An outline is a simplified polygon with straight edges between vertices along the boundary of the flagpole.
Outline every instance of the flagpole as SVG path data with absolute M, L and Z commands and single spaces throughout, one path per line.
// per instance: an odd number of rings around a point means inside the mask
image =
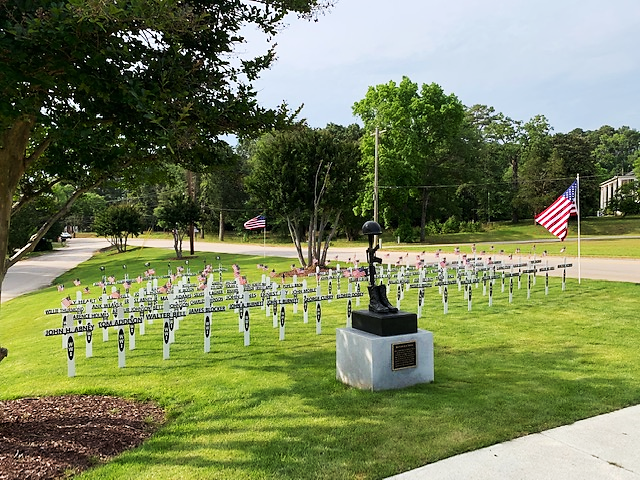
M 581 241 L 580 218 L 580 206 L 579 199 L 580 185 L 579 174 L 577 174 L 576 181 L 576 204 L 578 227 L 578 244 L 577 242 L 578 250 L 578 279 L 580 285 L 581 283 Z
M 266 256 L 266 223 L 265 226 L 263 230 L 263 258 L 267 257 Z

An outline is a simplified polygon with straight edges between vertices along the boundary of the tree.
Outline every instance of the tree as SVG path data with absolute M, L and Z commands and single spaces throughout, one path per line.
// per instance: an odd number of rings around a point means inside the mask
M 113 205 L 98 214 L 95 220 L 93 227 L 96 234 L 105 238 L 121 253 L 127 251 L 127 241 L 130 236 L 137 236 L 144 231 L 140 213 L 137 208 L 127 204 L 121 204 L 119 205 Z
M 503 197 L 500 204 L 507 204 L 512 222 L 518 222 L 519 216 L 518 201 L 517 197 L 520 187 L 520 165 L 525 137 L 525 133 L 522 122 L 509 117 L 500 112 L 496 113 L 494 108 L 476 104 L 472 109 L 472 114 L 485 142 L 488 154 L 495 158 L 495 164 L 502 169 L 502 181 L 511 184 L 511 190 L 506 194 L 507 189 L 501 189 L 499 194 Z
M 103 2 L 99 0 L 64 0 L 59 2 L 0 1 L 0 170 L 3 174 L 0 178 L 0 287 L 9 264 L 6 260 L 8 234 L 12 210 L 19 184 L 25 178 L 38 178 L 34 171 L 59 172 L 59 177 L 82 177 L 66 209 L 84 192 L 140 159 L 150 161 L 184 150 L 205 151 L 216 147 L 219 136 L 230 133 L 248 134 L 289 120 L 287 109 L 267 110 L 258 106 L 251 83 L 275 58 L 274 46 L 255 58 L 241 58 L 236 47 L 245 41 L 241 30 L 248 25 L 255 26 L 271 38 L 276 35 L 286 14 L 293 12 L 310 19 L 329 4 L 323 0 L 268 0 L 259 3 L 182 1 L 152 2 L 137 0 L 126 2 Z M 76 153 L 71 157 L 49 153 L 56 146 L 59 152 Z M 111 159 L 110 169 L 101 168 L 99 160 Z M 39 237 L 50 227 L 49 223 L 37 231 Z M 51 185 L 51 173 L 46 174 L 45 183 Z M 32 247 L 28 245 L 18 253 L 23 254 Z
M 392 82 L 369 88 L 364 99 L 354 104 L 353 112 L 363 120 L 367 134 L 362 138 L 363 168 L 368 174 L 366 178 L 368 185 L 366 192 L 361 198 L 360 209 L 365 211 L 371 204 L 373 185 L 373 139 L 371 134 L 378 128 L 386 130 L 380 141 L 385 151 L 379 160 L 379 171 L 385 187 L 401 187 L 384 191 L 384 210 L 385 224 L 390 224 L 393 217 L 401 224 L 410 221 L 412 200 L 417 198 L 420 211 L 421 241 L 425 240 L 425 227 L 432 191 L 428 186 L 442 184 L 444 180 L 463 173 L 457 161 L 461 158 L 453 154 L 453 145 L 459 137 L 464 117 L 464 107 L 454 94 L 447 95 L 440 86 L 434 83 L 419 87 L 404 76 L 400 84 Z
M 563 165 L 558 155 L 552 155 L 551 126 L 544 116 L 539 115 L 534 117 L 523 126 L 524 134 L 522 138 L 522 147 L 520 163 L 519 178 L 520 187 L 515 196 L 515 205 L 519 212 L 528 212 L 527 217 L 540 212 L 549 204 L 547 195 L 554 192 L 552 187 L 558 179 L 564 177 Z
M 632 215 L 640 214 L 640 182 L 636 181 L 623 184 L 620 188 L 616 190 L 606 209 L 609 214 Z
M 182 243 L 192 224 L 196 224 L 200 218 L 200 206 L 191 198 L 183 193 L 179 193 L 170 195 L 161 201 L 159 206 L 154 211 L 159 223 L 161 227 L 171 231 L 174 239 L 174 249 L 178 259 L 182 259 Z
M 330 242 L 334 238 L 344 210 L 351 207 L 359 188 L 360 172 L 358 165 L 360 154 L 358 144 L 347 135 L 337 134 L 338 126 L 323 130 L 304 127 L 294 130 L 275 132 L 263 136 L 254 147 L 250 163 L 251 172 L 246 181 L 246 187 L 255 204 L 266 210 L 269 217 L 278 217 L 285 220 L 292 240 L 297 250 L 300 263 L 303 267 L 313 264 L 324 265 Z M 304 255 L 302 247 L 306 235 L 307 251 Z
M 634 163 L 640 156 L 640 132 L 625 126 L 619 129 L 603 133 L 599 139 L 599 143 L 594 152 L 597 161 L 602 170 L 603 175 L 607 178 L 618 175 L 625 175 L 633 169 Z
M 579 129 L 575 129 L 567 134 L 557 133 L 552 137 L 552 157 L 557 157 L 561 163 L 562 169 L 559 178 L 563 178 L 562 183 L 555 188 L 553 202 L 559 193 L 565 190 L 576 175 L 580 174 L 580 183 L 579 200 L 581 216 L 595 215 L 599 209 L 600 185 L 601 179 L 598 175 L 598 166 L 593 152 L 594 148 L 590 139 L 589 132 L 585 132 Z
M 202 227 L 218 232 L 219 241 L 224 241 L 225 229 L 225 224 L 229 223 L 241 228 L 245 212 L 244 206 L 248 199 L 244 184 L 244 177 L 248 174 L 247 158 L 234 152 L 229 148 L 228 159 L 224 165 L 210 168 L 201 175 L 199 200 L 203 208 Z
M 475 147 L 475 160 L 467 163 L 474 181 L 479 186 L 475 190 L 475 203 L 478 214 L 477 220 L 485 220 L 489 222 L 493 220 L 505 220 L 511 217 L 512 208 L 511 203 L 512 196 L 509 190 L 504 187 L 504 175 L 509 171 L 511 163 L 502 150 L 502 145 L 496 135 L 497 123 L 502 119 L 501 114 L 496 114 L 495 109 L 484 105 L 474 105 L 466 109 L 464 130 L 468 131 L 465 136 L 465 142 Z
M 65 219 L 67 225 L 73 225 L 78 227 L 79 231 L 90 231 L 90 230 L 97 215 L 108 207 L 104 198 L 97 193 L 89 192 L 78 198 L 71 208 L 69 214 Z

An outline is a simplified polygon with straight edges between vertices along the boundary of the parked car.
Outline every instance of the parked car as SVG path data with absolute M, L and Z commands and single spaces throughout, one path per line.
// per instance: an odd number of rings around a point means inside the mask
M 65 231 L 60 234 L 60 237 L 63 241 L 68 239 L 73 238 L 73 236 L 72 234 Z

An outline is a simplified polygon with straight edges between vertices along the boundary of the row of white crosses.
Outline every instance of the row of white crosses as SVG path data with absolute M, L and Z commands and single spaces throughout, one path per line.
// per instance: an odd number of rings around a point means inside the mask
M 161 293 L 157 278 L 146 278 L 146 285 L 135 294 L 126 293 L 118 298 L 113 298 L 105 293 L 110 285 L 112 294 L 118 293 L 116 286 L 107 284 L 103 286 L 103 294 L 97 299 L 83 299 L 80 291 L 76 292 L 76 300 L 64 308 L 47 310 L 45 314 L 62 314 L 62 328 L 44 331 L 46 336 L 62 335 L 62 347 L 68 351 L 68 376 L 75 376 L 75 351 L 74 334 L 86 336 L 86 358 L 92 357 L 93 330 L 97 327 L 102 329 L 104 343 L 109 340 L 109 327 L 116 329 L 118 341 L 118 366 L 125 368 L 125 338 L 128 330 L 129 350 L 135 350 L 135 325 L 139 326 L 139 335 L 145 335 L 145 324 L 151 325 L 156 320 L 163 320 L 163 359 L 170 359 L 170 347 L 180 326 L 180 321 L 188 315 L 203 314 L 204 352 L 210 352 L 213 314 L 231 309 L 238 315 L 238 331 L 244 335 L 244 346 L 250 346 L 250 312 L 260 306 L 267 318 L 273 317 L 273 328 L 279 328 L 279 340 L 285 340 L 286 313 L 285 306 L 291 304 L 293 315 L 298 313 L 299 303 L 303 303 L 303 323 L 309 323 L 309 304 L 315 303 L 316 334 L 322 334 L 322 302 L 347 299 L 346 325 L 351 327 L 352 299 L 358 308 L 363 294 L 359 283 L 367 280 L 366 275 L 356 275 L 351 269 L 322 272 L 317 270 L 311 283 L 305 278 L 300 283 L 295 275 L 290 283 L 279 284 L 264 274 L 261 282 L 254 284 L 243 284 L 239 280 L 222 282 L 222 267 L 209 274 L 203 290 L 190 281 L 189 275 L 182 275 L 166 294 Z M 540 262 L 532 262 L 508 265 L 497 262 L 486 266 L 480 262 L 466 263 L 459 261 L 449 265 L 426 265 L 416 268 L 409 266 L 393 269 L 390 264 L 385 270 L 382 266 L 378 269 L 378 277 L 389 286 L 397 285 L 396 305 L 399 309 L 405 292 L 412 288 L 419 288 L 418 303 L 418 318 L 424 305 L 424 288 L 438 286 L 446 315 L 448 308 L 448 286 L 456 283 L 460 291 L 463 286 L 470 311 L 472 294 L 471 285 L 483 283 L 483 296 L 489 290 L 489 301 L 491 306 L 494 282 L 502 277 L 502 292 L 505 288 L 505 279 L 509 278 L 509 301 L 512 301 L 514 276 L 520 289 L 520 274 L 528 274 L 528 296 L 537 272 L 546 271 L 545 293 L 548 293 L 548 271 L 555 267 L 535 267 Z M 572 265 L 565 262 L 557 267 L 566 269 Z M 342 293 L 341 288 L 346 281 L 348 292 Z M 214 281 L 214 272 L 218 272 L 218 282 Z M 326 281 L 326 295 L 321 292 Z M 563 274 L 563 291 L 565 288 L 565 275 Z
M 243 285 L 237 281 L 222 283 L 222 269 L 218 269 L 220 282 L 213 282 L 213 273 L 209 274 L 204 291 L 198 291 L 188 276 L 182 276 L 166 294 L 161 293 L 157 278 L 145 278 L 148 283 L 135 294 L 126 293 L 120 296 L 115 284 L 127 282 L 127 278 L 119 283 L 112 279 L 110 283 L 102 282 L 103 292 L 98 299 L 83 299 L 81 290 L 76 292 L 76 300 L 63 303 L 62 308 L 45 310 L 45 314 L 62 314 L 62 327 L 45 330 L 45 336 L 62 336 L 62 347 L 68 351 L 68 376 L 75 377 L 75 347 L 74 334 L 86 336 L 86 358 L 93 357 L 93 331 L 97 327 L 102 329 L 104 342 L 109 341 L 109 328 L 116 328 L 118 340 L 118 363 L 120 368 L 125 368 L 125 330 L 129 331 L 129 350 L 135 350 L 135 325 L 139 325 L 139 333 L 144 336 L 146 324 L 152 325 L 155 320 L 163 320 L 163 360 L 170 357 L 170 345 L 175 342 L 175 333 L 180 327 L 180 321 L 188 315 L 204 313 L 204 350 L 209 353 L 211 342 L 212 313 L 225 311 L 227 306 L 214 304 L 221 302 L 232 302 L 228 307 L 237 311 L 239 318 L 239 330 L 244 333 L 244 342 L 247 347 L 250 343 L 249 309 L 259 306 L 266 311 L 267 317 L 273 315 L 274 327 L 280 326 L 280 340 L 284 340 L 285 330 L 285 304 L 292 304 L 294 315 L 298 309 L 298 298 L 302 297 L 304 304 L 304 323 L 308 323 L 308 303 L 316 302 L 316 333 L 321 335 L 321 302 L 333 300 L 334 294 L 321 295 L 321 276 L 316 274 L 316 288 L 308 287 L 306 278 L 299 284 L 294 276 L 293 284 L 280 286 L 264 275 L 260 284 Z M 338 298 L 356 297 L 358 303 L 361 295 L 358 284 L 357 293 L 352 293 L 352 284 L 349 282 L 349 294 L 338 294 Z M 261 291 L 261 301 L 256 301 L 256 291 Z M 106 294 L 110 286 L 112 295 Z M 335 277 L 328 275 L 329 282 Z M 294 298 L 287 298 L 290 292 Z
M 505 292 L 507 278 L 509 286 L 509 303 L 513 303 L 514 277 L 520 290 L 522 286 L 522 275 L 526 275 L 527 285 L 527 299 L 531 296 L 532 287 L 536 285 L 536 273 L 545 272 L 545 295 L 549 294 L 549 271 L 556 269 L 563 269 L 562 290 L 566 290 L 566 269 L 573 265 L 565 260 L 555 267 L 549 266 L 548 259 L 542 267 L 540 258 L 508 265 L 500 261 L 486 264 L 479 258 L 474 261 L 467 262 L 460 260 L 447 264 L 445 260 L 437 264 L 426 265 L 422 268 L 411 271 L 411 267 L 407 267 L 406 271 L 398 275 L 398 280 L 388 282 L 398 284 L 398 299 L 400 299 L 400 288 L 403 283 L 408 288 L 419 288 L 418 301 L 418 317 L 420 318 L 425 297 L 425 288 L 437 286 L 442 297 L 443 313 L 448 314 L 449 286 L 457 285 L 459 291 L 464 290 L 463 297 L 467 302 L 468 311 L 472 311 L 473 285 L 477 288 L 482 284 L 484 297 L 488 294 L 489 306 L 493 306 L 493 294 L 495 282 L 501 279 L 501 293 Z M 411 280 L 410 276 L 418 275 L 418 279 Z M 435 275 L 427 278 L 428 274 Z

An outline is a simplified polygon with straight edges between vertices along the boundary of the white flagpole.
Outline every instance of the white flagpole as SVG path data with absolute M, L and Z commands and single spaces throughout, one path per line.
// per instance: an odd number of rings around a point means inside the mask
M 578 279 L 580 285 L 581 283 L 581 241 L 580 218 L 580 212 L 579 195 L 580 187 L 579 174 L 577 174 L 576 187 L 576 204 L 578 227 L 578 241 L 577 245 L 578 251 Z
M 267 257 L 266 256 L 266 223 L 265 226 L 263 230 L 263 258 Z

